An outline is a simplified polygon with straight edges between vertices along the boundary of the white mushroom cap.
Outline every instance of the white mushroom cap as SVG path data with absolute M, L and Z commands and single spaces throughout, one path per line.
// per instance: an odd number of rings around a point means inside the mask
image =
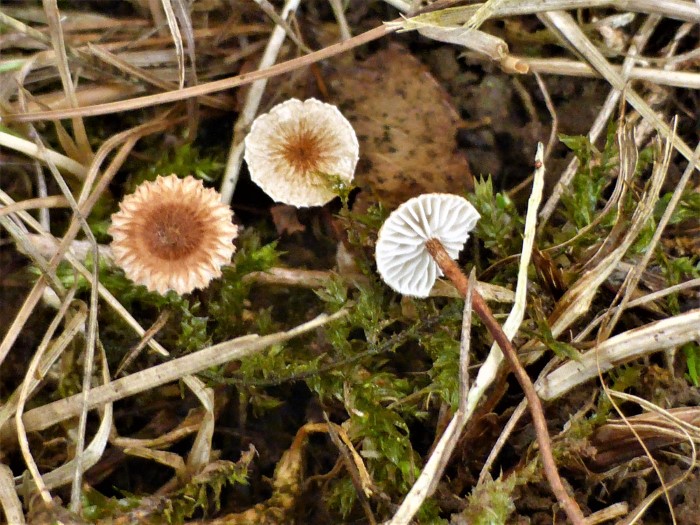
M 359 158 L 359 145 L 354 129 L 336 107 L 312 98 L 304 101 L 291 99 L 274 107 L 267 113 L 256 118 L 245 141 L 245 157 L 252 180 L 276 201 L 300 207 L 324 205 L 335 197 L 333 185 L 338 182 L 350 184 Z
M 449 255 L 455 260 L 480 216 L 474 207 L 465 199 L 457 195 L 434 193 L 421 195 L 405 202 L 391 214 L 380 229 L 376 249 L 377 268 L 384 281 L 394 290 L 405 295 L 417 297 L 428 297 L 437 277 L 444 275 L 424 245 L 430 239 L 436 239 L 440 241 Z

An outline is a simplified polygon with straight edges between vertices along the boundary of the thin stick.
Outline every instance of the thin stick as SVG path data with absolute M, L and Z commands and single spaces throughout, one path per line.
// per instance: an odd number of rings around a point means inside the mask
M 569 521 L 575 525 L 581 525 L 585 524 L 585 518 L 577 504 L 567 492 L 559 475 L 553 456 L 545 417 L 541 402 L 527 373 L 519 362 L 516 351 L 494 316 L 484 299 L 475 289 L 472 296 L 472 305 L 474 310 L 485 325 L 501 349 L 525 394 L 531 413 L 545 473 L 553 493 L 566 513 Z M 436 239 L 429 239 L 426 243 L 426 248 L 441 269 L 457 288 L 462 296 L 466 297 L 469 284 L 468 279 L 447 252 L 441 242 Z
M 25 122 L 71 118 L 77 116 L 88 117 L 127 111 L 178 101 L 210 94 L 248 84 L 260 79 L 269 78 L 298 69 L 305 66 L 350 50 L 354 48 L 380 38 L 397 31 L 400 27 L 390 27 L 385 24 L 374 28 L 354 37 L 349 40 L 340 42 L 303 56 L 277 64 L 268 68 L 178 90 L 135 98 L 122 101 L 94 105 L 86 107 L 70 108 L 55 110 L 8 114 L 2 117 L 4 122 Z
M 61 195 L 52 195 L 48 196 L 28 199 L 21 201 L 9 206 L 4 206 L 0 205 L 0 216 L 16 213 L 17 211 L 33 209 L 37 208 L 42 209 L 71 207 L 65 197 Z
M 469 419 L 467 397 L 469 389 L 468 367 L 470 351 L 472 311 L 475 277 L 469 283 L 463 313 L 460 350 L 459 375 L 459 406 L 418 478 L 397 511 L 387 525 L 408 525 L 427 498 L 434 493 L 462 433 L 464 427 Z
M 225 203 L 230 202 L 238 182 L 244 151 L 244 139 L 258 111 L 267 83 L 267 79 L 263 78 L 252 83 L 246 97 L 244 106 L 234 127 L 233 136 L 225 170 L 220 189 L 221 201 Z M 286 36 L 292 33 L 286 21 L 287 17 L 298 8 L 300 0 L 287 0 L 280 16 L 278 16 L 279 22 L 275 20 L 278 24 L 273 30 L 260 63 L 258 70 L 264 70 L 274 65 Z M 257 0 L 259 5 L 262 0 Z

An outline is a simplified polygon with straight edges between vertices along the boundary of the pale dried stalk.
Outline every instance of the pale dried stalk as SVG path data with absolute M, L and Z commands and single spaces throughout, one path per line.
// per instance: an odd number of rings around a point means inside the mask
M 466 292 L 462 323 L 459 369 L 459 383 L 460 391 L 458 408 L 439 440 L 421 473 L 388 525 L 407 525 L 411 521 L 426 499 L 433 494 L 463 430 L 468 420 L 467 397 L 469 379 L 468 374 L 468 368 L 471 337 L 472 298 L 475 280 L 473 271 Z
M 700 340 L 700 308 L 685 313 L 630 330 L 604 341 L 582 355 L 578 361 L 569 361 L 548 375 L 536 386 L 539 394 L 545 400 L 551 400 L 559 397 L 598 375 L 598 367 L 603 373 L 619 365 L 644 356 L 692 341 Z
M 25 154 L 40 161 L 51 162 L 64 172 L 69 173 L 80 179 L 84 179 L 86 175 L 87 169 L 81 164 L 66 156 L 51 150 L 40 151 L 37 145 L 31 141 L 17 137 L 4 131 L 0 130 L 0 145 Z
M 32 478 L 38 492 L 45 504 L 52 505 L 52 497 L 42 478 L 37 465 L 30 451 L 26 431 L 22 419 L 25 405 L 30 393 L 33 389 L 32 382 L 44 354 L 54 334 L 67 312 L 75 293 L 75 287 L 68 294 L 63 301 L 59 310 L 51 322 L 38 348 L 29 364 L 27 372 L 18 393 L 16 407 L 16 424 L 17 438 L 25 464 Z
M 173 43 L 175 47 L 177 59 L 178 81 L 178 89 L 182 89 L 184 87 L 185 75 L 185 55 L 182 37 L 175 13 L 170 0 L 161 0 L 161 6 L 163 10 Z
M 31 395 L 56 361 L 76 336 L 80 332 L 84 329 L 84 324 L 87 318 L 87 309 L 83 307 L 74 311 L 59 337 L 52 341 L 48 348 L 43 352 L 43 356 L 36 367 L 34 374 L 30 375 L 26 374 L 23 383 L 10 396 L 0 408 L 0 429 L 11 418 L 16 414 L 20 392 L 20 388 L 27 388 L 27 397 Z M 38 350 L 42 350 L 41 345 Z M 61 304 L 65 304 L 64 300 Z M 80 306 L 84 306 L 82 302 Z
M 25 520 L 22 505 L 18 497 L 17 492 L 14 487 L 13 475 L 11 469 L 6 464 L 0 464 L 0 506 L 4 511 L 6 523 L 18 525 L 25 525 Z
M 653 212 L 663 182 L 666 174 L 672 150 L 669 140 L 666 144 L 662 160 L 657 159 L 654 164 L 650 182 L 631 219 L 629 226 L 625 225 L 625 233 L 619 241 L 615 239 L 615 244 L 596 266 L 587 272 L 572 285 L 558 302 L 548 320 L 552 335 L 557 338 L 570 326 L 589 311 L 590 306 L 600 286 L 606 281 L 635 241 Z M 528 362 L 532 362 L 541 356 L 541 351 L 532 351 L 527 356 Z M 528 344 L 528 350 L 532 350 L 532 345 Z M 625 165 L 624 160 L 620 161 L 621 166 Z
M 97 318 L 98 296 L 97 287 L 93 286 L 91 289 L 86 342 L 84 356 L 82 390 L 84 400 L 87 400 L 91 386 L 95 346 L 97 337 Z M 79 207 L 72 194 L 70 189 L 54 165 L 48 162 L 48 167 L 77 219 L 91 246 L 91 250 L 94 261 L 98 261 L 98 250 L 95 238 L 85 218 L 80 212 Z M 71 509 L 75 512 L 79 512 L 81 505 L 82 464 L 80 460 L 75 462 L 76 467 L 71 492 Z M 76 458 L 81 458 L 83 454 L 87 417 L 87 409 L 80 413 L 75 451 Z M 98 281 L 97 273 L 98 265 L 94 264 L 92 273 L 93 283 Z M 37 138 L 37 145 L 43 154 L 44 148 Z
M 527 280 L 527 268 L 530 261 L 537 219 L 537 211 L 541 198 L 544 182 L 544 164 L 535 171 L 533 186 L 526 216 L 525 231 L 520 261 L 514 306 L 502 329 L 511 340 L 516 333 L 523 319 L 526 306 Z M 499 347 L 495 343 L 491 348 L 490 352 L 480 369 L 468 395 L 468 412 L 470 416 L 481 398 L 497 376 L 498 370 L 503 360 L 503 356 Z M 537 157 L 541 163 L 543 158 L 543 146 L 539 143 Z
M 225 170 L 222 179 L 220 190 L 222 202 L 226 203 L 230 202 L 236 187 L 243 159 L 244 147 L 244 139 L 256 115 L 267 84 L 267 79 L 263 78 L 252 83 L 247 94 L 244 106 L 234 127 L 234 132 Z M 287 33 L 284 25 L 276 25 L 271 35 L 259 65 L 258 71 L 271 67 L 276 61 L 278 55 Z M 284 20 L 298 7 L 300 0 L 286 0 L 280 19 Z
M 408 19 L 392 22 L 401 26 L 401 30 L 413 30 L 425 25 L 457 25 L 468 24 L 476 15 L 480 18 L 474 22 L 484 22 L 484 15 L 488 18 L 499 18 L 541 13 L 552 11 L 574 10 L 599 7 L 611 7 L 623 12 L 636 12 L 662 15 L 666 17 L 691 22 L 700 22 L 700 9 L 685 0 L 534 0 L 501 0 L 484 10 L 489 2 L 436 10 L 415 16 Z
M 92 409 L 107 403 L 117 401 L 202 371 L 213 366 L 217 366 L 233 360 L 241 359 L 262 351 L 273 345 L 282 343 L 321 327 L 328 323 L 345 317 L 348 313 L 347 308 L 330 315 L 324 314 L 287 331 L 264 336 L 251 334 L 205 348 L 199 351 L 147 369 L 113 381 L 105 385 L 93 388 L 87 408 Z M 24 414 L 23 420 L 26 431 L 37 431 L 79 414 L 82 407 L 82 396 L 78 394 L 29 411 Z
M 636 289 L 643 272 L 656 251 L 656 247 L 676 207 L 679 202 L 691 176 L 695 172 L 694 163 L 689 163 L 681 178 L 678 182 L 670 200 L 662 216 L 646 249 L 639 262 L 632 267 L 617 295 L 616 299 L 623 293 L 619 306 L 613 310 L 609 310 L 609 317 L 605 319 L 597 337 L 597 341 L 607 339 L 615 327 L 620 316 L 627 306 L 633 293 Z M 695 157 L 700 156 L 700 143 L 695 149 Z
M 685 71 L 670 71 L 662 69 L 647 67 L 632 67 L 626 76 L 630 80 L 640 80 L 652 82 L 656 84 L 692 89 L 700 89 L 700 73 Z M 518 60 L 528 65 L 531 71 L 543 74 L 553 74 L 565 76 L 570 76 L 594 78 L 601 78 L 601 74 L 587 64 L 569 59 L 551 58 L 543 59 L 517 56 Z M 612 69 L 620 75 L 623 67 L 611 65 Z
M 90 444 L 85 448 L 81 454 L 76 454 L 74 458 L 53 470 L 42 475 L 42 480 L 48 490 L 71 483 L 77 469 L 83 472 L 98 463 L 103 454 L 109 439 L 113 423 L 113 403 L 108 403 L 100 409 L 100 424 Z M 100 347 L 100 355 L 102 366 L 101 372 L 103 384 L 109 383 L 109 372 L 104 348 Z M 29 483 L 22 482 L 17 485 L 18 492 L 34 491 L 34 487 Z
M 52 47 L 56 55 L 58 69 L 64 92 L 72 107 L 78 108 L 77 100 L 75 96 L 75 88 L 69 67 L 67 54 L 63 31 L 61 24 L 57 0 L 43 0 L 44 9 L 49 27 Z M 78 115 L 71 120 L 76 142 L 80 156 L 80 160 L 87 162 L 92 156 L 92 152 L 83 121 Z

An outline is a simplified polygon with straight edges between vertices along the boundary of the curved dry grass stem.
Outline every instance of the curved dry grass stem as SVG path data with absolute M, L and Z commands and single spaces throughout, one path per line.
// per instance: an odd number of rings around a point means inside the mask
M 545 417 L 541 401 L 535 390 L 534 386 L 527 373 L 520 363 L 515 349 L 499 324 L 483 298 L 478 292 L 474 292 L 472 299 L 473 308 L 503 352 L 504 357 L 508 362 L 526 396 L 535 429 L 544 471 L 552 491 L 565 511 L 570 522 L 576 525 L 585 525 L 585 518 L 574 499 L 568 494 L 558 473 L 553 456 Z M 470 282 L 438 240 L 432 239 L 426 242 L 426 247 L 444 273 L 455 285 L 460 292 L 466 297 Z
M 50 324 L 37 350 L 31 360 L 24 380 L 19 390 L 16 407 L 16 422 L 17 438 L 26 466 L 41 497 L 45 504 L 49 506 L 53 504 L 51 495 L 42 478 L 41 474 L 29 448 L 27 433 L 22 420 L 25 405 L 33 388 L 33 379 L 38 369 L 44 354 L 54 334 L 67 312 L 76 291 L 74 287 L 64 299 L 59 310 Z
M 107 384 L 92 388 L 87 408 L 92 409 L 107 403 L 120 400 L 170 382 L 176 381 L 214 366 L 255 354 L 275 344 L 279 344 L 314 330 L 328 323 L 346 316 L 350 310 L 344 309 L 330 315 L 324 314 L 287 331 L 264 336 L 251 334 L 205 348 L 199 351 L 112 381 Z M 77 394 L 39 407 L 24 414 L 23 424 L 27 432 L 41 430 L 59 422 L 78 415 L 82 408 L 82 394 Z M 0 434 L 0 438 L 6 438 L 5 433 L 15 425 L 5 425 Z
M 135 98 L 124 101 L 103 104 L 82 108 L 75 108 L 27 113 L 17 113 L 4 115 L 2 119 L 6 122 L 31 122 L 47 120 L 56 120 L 77 117 L 89 117 L 139 109 L 188 99 L 221 91 L 248 84 L 261 79 L 265 79 L 295 70 L 305 66 L 350 50 L 383 37 L 397 30 L 386 25 L 382 25 L 349 39 L 327 47 L 304 56 L 287 61 L 261 70 L 190 87 L 181 90 Z
M 68 201 L 64 196 L 56 195 L 29 199 L 26 199 L 12 205 L 0 207 L 0 216 L 8 215 L 23 210 L 57 208 L 62 208 L 71 207 Z

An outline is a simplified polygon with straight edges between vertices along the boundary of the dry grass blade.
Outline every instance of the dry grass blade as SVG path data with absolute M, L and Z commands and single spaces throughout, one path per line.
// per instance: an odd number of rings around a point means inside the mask
M 670 142 L 667 142 L 663 157 L 659 159 L 660 152 L 657 147 L 657 159 L 655 163 L 651 181 L 631 220 L 631 224 L 625 225 L 620 224 L 618 229 L 622 237 L 611 242 L 609 253 L 602 258 L 596 267 L 585 273 L 575 284 L 571 286 L 557 304 L 549 319 L 549 325 L 554 338 L 558 336 L 589 310 L 592 301 L 602 284 L 606 280 L 637 238 L 652 213 L 659 196 L 659 191 L 664 180 L 670 159 Z M 535 358 L 533 353 L 529 359 Z
M 423 504 L 425 500 L 433 494 L 442 475 L 459 440 L 461 434 L 469 418 L 469 410 L 467 404 L 467 398 L 469 381 L 468 370 L 471 336 L 472 304 L 473 285 L 476 281 L 474 272 L 471 273 L 466 294 L 462 320 L 462 335 L 460 345 L 459 380 L 460 390 L 460 405 L 439 440 L 421 473 L 388 525 L 408 525 Z
M 25 464 L 29 471 L 34 484 L 41 498 L 47 506 L 52 504 L 52 498 L 39 470 L 29 447 L 26 430 L 22 420 L 25 405 L 33 388 L 32 383 L 45 351 L 60 323 L 66 314 L 76 290 L 71 290 L 62 303 L 61 307 L 52 321 L 29 365 L 27 374 L 18 392 L 15 414 L 17 438 Z
M 11 469 L 6 465 L 0 463 L 0 505 L 4 512 L 6 522 L 18 525 L 25 525 L 25 520 L 22 505 L 14 488 L 14 482 Z
M 60 208 L 71 207 L 65 197 L 56 195 L 57 196 L 52 196 L 40 197 L 32 199 L 27 199 L 9 206 L 0 207 L 0 216 L 8 215 L 22 210 L 56 208 Z
M 175 13 L 172 4 L 172 0 L 161 0 L 161 5 L 165 14 L 168 26 L 176 51 L 178 67 L 178 89 L 182 89 L 184 87 L 185 79 L 185 55 L 183 42 Z M 190 47 L 190 53 L 194 53 Z M 190 41 L 190 45 L 194 44 Z
M 87 318 L 87 310 L 84 303 L 79 303 L 78 308 L 73 310 L 69 319 L 59 337 L 52 341 L 44 352 L 40 344 L 37 354 L 43 353 L 35 369 L 35 373 L 27 376 L 22 384 L 22 388 L 27 388 L 27 396 L 31 396 L 33 392 L 39 384 L 41 379 L 45 377 L 55 362 L 79 333 L 84 329 L 84 325 Z M 2 428 L 7 421 L 16 414 L 20 392 L 19 387 L 9 396 L 7 400 L 0 409 L 0 428 Z M 49 328 L 46 334 L 52 334 Z M 64 301 L 63 304 L 69 304 Z
M 57 0 L 43 0 L 44 9 L 48 20 L 52 44 L 55 55 L 56 53 L 57 64 L 65 94 L 73 107 L 77 107 L 77 100 L 75 96 L 75 88 L 68 65 L 68 61 L 63 31 L 60 20 L 60 14 L 58 9 Z M 73 128 L 80 155 L 79 160 L 86 162 L 91 158 L 92 154 L 91 149 L 83 121 L 80 117 L 76 117 L 72 121 Z
M 42 474 L 42 481 L 47 489 L 54 489 L 73 482 L 76 471 L 83 472 L 96 464 L 102 458 L 113 427 L 113 403 L 106 403 L 100 410 L 100 423 L 89 445 L 82 450 L 80 454 L 76 454 L 74 458 L 53 470 Z M 104 349 L 100 348 L 101 352 L 101 378 L 103 383 L 109 382 L 109 373 Z M 34 487 L 27 483 L 18 484 L 18 491 L 25 493 L 33 491 Z
M 85 166 L 76 161 L 51 150 L 41 150 L 36 144 L 32 142 L 0 130 L 0 146 L 2 146 L 27 155 L 41 161 L 52 163 L 60 169 L 75 176 L 80 179 L 85 178 L 86 170 Z
M 521 252 L 518 277 L 515 296 L 515 303 L 508 318 L 504 324 L 503 329 L 507 336 L 511 338 L 515 335 L 523 319 L 526 307 L 527 281 L 528 283 L 527 272 L 534 242 L 537 219 L 537 212 L 541 199 L 544 183 L 544 177 L 545 167 L 543 161 L 544 148 L 540 143 L 536 157 L 539 166 L 535 171 L 532 190 L 526 220 L 523 247 Z M 468 395 L 468 405 L 472 411 L 483 395 L 486 390 L 496 377 L 498 370 L 503 361 L 503 355 L 498 346 L 494 343 L 471 388 Z
M 548 375 L 537 388 L 542 399 L 549 400 L 557 398 L 598 375 L 598 366 L 603 373 L 616 366 L 650 354 L 700 339 L 700 309 L 691 311 L 634 329 L 608 339 L 582 355 L 579 361 L 569 361 Z
M 549 58 L 545 59 L 516 56 L 518 60 L 527 65 L 531 71 L 543 74 L 564 75 L 578 77 L 599 78 L 603 76 L 588 64 L 567 59 L 555 59 Z M 700 74 L 688 71 L 671 71 L 649 67 L 632 67 L 626 77 L 630 80 L 642 80 L 661 85 L 672 86 L 690 89 L 700 89 Z M 622 75 L 622 66 L 612 66 L 612 70 Z
M 101 104 L 84 108 L 49 111 L 42 111 L 22 114 L 18 113 L 5 115 L 3 119 L 9 122 L 25 122 L 71 118 L 75 116 L 88 117 L 132 110 L 178 101 L 210 94 L 248 84 L 258 80 L 265 79 L 295 70 L 305 66 L 350 50 L 354 48 L 385 36 L 397 30 L 383 25 L 356 36 L 348 40 L 327 47 L 304 56 L 281 63 L 262 70 L 233 77 L 185 88 L 177 91 L 141 97 L 119 102 Z
M 185 377 L 232 360 L 240 359 L 261 351 L 274 344 L 278 344 L 308 332 L 334 320 L 342 318 L 348 314 L 348 310 L 342 310 L 332 315 L 322 315 L 313 320 L 298 326 L 288 331 L 265 336 L 249 335 L 206 348 L 197 352 L 130 375 L 113 381 L 106 385 L 93 388 L 88 405 L 90 409 L 131 396 L 144 391 Z M 79 414 L 82 408 L 82 396 L 74 395 L 29 411 L 24 416 L 24 426 L 27 431 L 40 430 Z M 1 430 L 6 431 L 7 426 Z
M 676 187 L 662 217 L 656 227 L 652 238 L 649 242 L 647 249 L 640 262 L 633 267 L 626 277 L 617 297 L 623 294 L 618 307 L 610 311 L 609 318 L 604 320 L 598 336 L 599 340 L 607 339 L 612 332 L 624 310 L 627 306 L 645 268 L 647 267 L 663 233 L 673 214 L 692 175 L 695 171 L 695 162 L 690 162 Z M 700 144 L 695 151 L 695 157 L 700 156 Z
M 540 215 L 540 230 L 541 232 L 560 200 L 562 194 L 569 186 L 580 164 L 578 157 L 574 157 L 560 176 L 559 180 L 552 193 L 543 206 Z M 621 73 L 624 79 L 628 79 L 630 71 L 634 68 L 636 56 L 643 51 L 651 36 L 660 21 L 660 17 L 651 16 L 645 21 L 633 39 L 633 44 L 628 51 L 628 55 L 623 62 Z M 613 88 L 608 95 L 587 136 L 592 144 L 596 142 L 602 134 L 606 123 L 610 118 L 618 104 L 621 92 Z

